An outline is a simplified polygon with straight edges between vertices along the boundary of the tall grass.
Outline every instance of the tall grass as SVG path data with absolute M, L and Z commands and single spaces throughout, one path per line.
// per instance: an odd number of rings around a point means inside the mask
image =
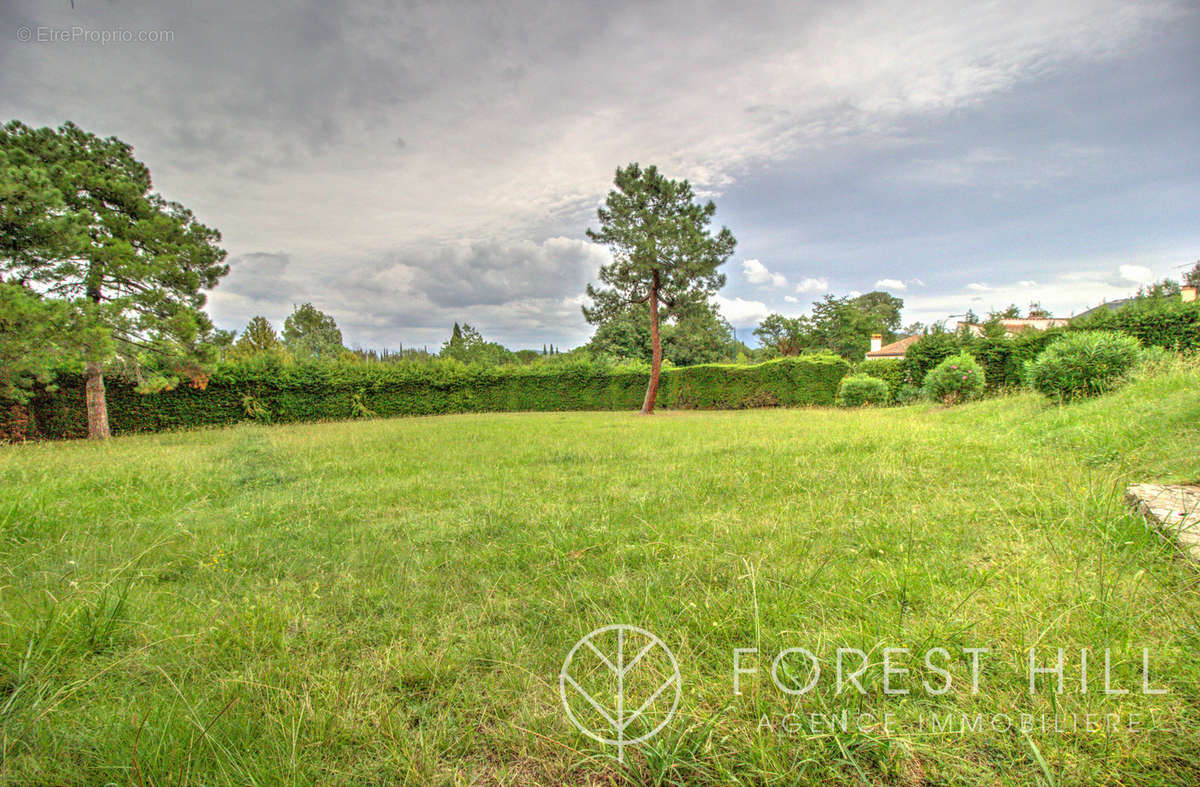
M 0 782 L 50 784 L 611 784 L 1193 784 L 1200 780 L 1195 741 L 1200 740 L 1200 604 L 1195 571 L 1124 507 L 1120 492 L 1130 480 L 1200 478 L 1200 373 L 1193 364 L 1158 360 L 1158 367 L 1105 397 L 1060 408 L 1030 393 L 948 409 L 925 405 L 891 410 L 783 410 L 668 413 L 648 419 L 622 413 L 479 415 L 201 431 L 114 440 L 0 447 Z M 615 621 L 636 624 L 660 635 L 677 657 L 684 689 L 679 715 L 656 737 L 627 751 L 626 763 L 570 726 L 559 703 L 558 670 L 567 651 L 585 633 Z M 1154 685 L 1170 689 L 1165 696 L 1027 692 L 1025 648 L 1065 649 L 1076 681 L 1079 648 L 1112 648 L 1114 685 L 1140 687 L 1141 647 L 1152 648 Z M 945 733 L 921 726 L 931 713 L 1142 714 L 1141 730 Z M 808 647 L 831 669 L 839 646 L 869 653 L 864 695 L 837 692 L 828 680 L 800 699 L 780 693 L 766 674 L 774 654 L 787 647 Z M 884 696 L 879 666 L 885 646 L 913 650 L 948 648 L 956 683 L 949 695 Z M 790 712 L 894 714 L 893 728 L 780 731 L 779 721 Z M 970 693 L 962 647 L 991 648 L 979 694 Z M 733 649 L 758 647 L 758 671 L 733 695 Z

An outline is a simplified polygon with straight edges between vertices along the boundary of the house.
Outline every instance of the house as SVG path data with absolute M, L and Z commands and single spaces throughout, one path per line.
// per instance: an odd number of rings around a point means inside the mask
M 887 345 L 882 345 L 882 334 L 872 334 L 871 339 L 871 349 L 865 355 L 866 359 L 884 359 L 888 358 L 901 359 L 905 357 L 908 348 L 921 338 L 920 334 L 908 336 Z M 1005 335 L 1010 337 L 1024 331 L 1033 330 L 1042 331 L 1047 329 L 1067 326 L 1070 320 L 1061 318 L 1015 318 L 1013 319 L 1002 319 L 998 322 L 1004 329 Z M 974 336 L 983 336 L 983 325 L 959 321 L 956 325 L 956 332 L 968 331 Z
M 908 347 L 921 338 L 920 334 L 911 335 L 884 346 L 882 342 L 882 334 L 872 334 L 871 339 L 871 349 L 865 355 L 865 359 L 900 359 L 904 358 Z
M 1052 328 L 1068 326 L 1070 320 L 1062 318 L 1013 318 L 999 320 L 999 324 L 1003 327 L 1005 335 L 1010 337 L 1027 330 L 1043 331 Z M 983 325 L 958 321 L 956 325 L 956 332 L 968 331 L 972 336 L 982 336 L 984 332 Z

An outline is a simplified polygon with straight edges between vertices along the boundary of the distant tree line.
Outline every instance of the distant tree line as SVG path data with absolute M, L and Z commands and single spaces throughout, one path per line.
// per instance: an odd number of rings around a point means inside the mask
M 583 315 L 596 329 L 587 343 L 568 351 L 547 343 L 540 349 L 510 350 L 466 322 L 455 322 L 438 352 L 402 347 L 392 350 L 348 349 L 335 319 L 310 302 L 297 305 L 278 331 L 265 316 L 254 316 L 240 333 L 216 329 L 204 310 L 206 294 L 229 271 L 219 232 L 199 222 L 190 210 L 154 192 L 148 168 L 134 157 L 131 146 L 114 137 L 100 138 L 72 124 L 36 130 L 14 120 L 0 128 L 0 397 L 22 403 L 36 384 L 49 389 L 59 369 L 84 371 L 89 437 L 109 436 L 105 374 L 133 379 L 141 392 L 165 391 L 184 382 L 203 389 L 221 361 L 428 363 L 492 366 L 578 363 L 643 365 L 650 373 L 641 411 L 653 413 L 662 366 L 685 366 L 722 361 L 750 362 L 782 356 L 831 353 L 853 362 L 863 359 L 874 333 L 891 342 L 904 334 L 936 332 L 944 326 L 901 325 L 902 300 L 882 291 L 850 296 L 824 295 L 804 316 L 769 315 L 754 329 L 760 348 L 743 344 L 712 301 L 726 280 L 720 270 L 737 245 L 729 228 L 713 229 L 714 202 L 699 200 L 688 181 L 668 179 L 653 166 L 628 165 L 620 169 L 587 237 L 611 250 L 613 260 L 599 270 L 599 285 L 588 284 Z M 1181 284 L 1169 279 L 1139 289 L 1137 301 L 1178 297 Z M 985 336 L 1001 330 L 998 321 L 1021 315 L 1015 304 L 982 320 L 969 311 L 965 321 L 984 325 Z M 1199 262 L 1184 276 L 1185 284 L 1200 284 Z M 1035 302 L 1027 312 L 1031 318 L 1050 315 Z
M 773 314 L 764 319 L 754 332 L 764 347 L 766 357 L 785 356 L 826 352 L 836 354 L 851 362 L 861 360 L 869 349 L 872 334 L 881 334 L 885 343 L 897 340 L 900 331 L 903 300 L 884 292 L 877 291 L 851 297 L 826 295 L 812 306 L 809 314 L 796 317 Z

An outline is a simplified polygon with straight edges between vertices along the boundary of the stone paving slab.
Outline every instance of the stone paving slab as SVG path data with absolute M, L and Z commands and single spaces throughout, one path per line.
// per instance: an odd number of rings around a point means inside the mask
M 1180 485 L 1136 484 L 1128 487 L 1126 492 L 1127 500 L 1139 510 L 1150 524 L 1163 536 L 1175 540 L 1182 549 L 1192 560 L 1200 562 L 1200 485 Z

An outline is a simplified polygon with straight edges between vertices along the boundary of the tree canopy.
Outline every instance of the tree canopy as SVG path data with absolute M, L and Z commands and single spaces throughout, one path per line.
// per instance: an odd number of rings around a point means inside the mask
M 81 352 L 87 365 L 90 437 L 108 437 L 107 410 L 103 388 L 103 364 L 116 358 L 137 372 L 148 367 L 153 374 L 148 386 L 173 386 L 181 375 L 198 375 L 215 357 L 211 322 L 203 310 L 206 289 L 212 288 L 228 271 L 218 232 L 198 222 L 190 210 L 153 192 L 149 169 L 134 157 L 131 146 L 115 137 L 102 139 L 68 122 L 58 129 L 34 129 L 14 120 L 0 129 L 0 228 L 0 277 L 40 299 L 67 304 L 83 333 L 93 337 L 102 332 L 107 341 L 76 346 L 69 333 L 58 334 L 63 342 L 47 346 L 62 361 Z
M 305 303 L 294 308 L 293 312 L 285 320 L 283 328 L 283 342 L 285 347 L 299 359 L 325 359 L 338 357 L 344 349 L 342 334 L 333 317 L 319 310 L 311 303 Z
M 993 310 L 988 313 L 988 320 L 1011 319 L 1017 319 L 1021 317 L 1020 308 L 1015 304 L 1012 304 L 1000 310 Z
M 107 355 L 110 351 L 110 336 L 85 312 L 84 305 L 63 300 L 44 299 L 24 286 L 0 282 L 0 397 L 19 402 L 27 401 L 34 383 L 51 386 L 55 370 L 70 365 L 81 367 L 89 355 Z
M 842 297 L 827 295 L 812 305 L 811 315 L 795 317 L 773 314 L 764 319 L 754 332 L 761 342 L 775 354 L 793 355 L 808 351 L 823 350 L 833 352 L 851 361 L 861 360 L 870 346 L 871 334 L 881 333 L 886 341 L 895 341 L 901 322 L 903 300 L 884 292 L 876 291 L 853 297 Z
M 443 344 L 439 353 L 440 358 L 456 360 L 463 363 L 472 363 L 488 365 L 497 365 L 517 362 L 517 358 L 512 352 L 498 343 L 486 341 L 478 330 L 466 323 L 460 324 L 456 322 L 452 329 L 451 337 Z
M 270 321 L 265 316 L 256 316 L 251 318 L 241 335 L 237 338 L 232 347 L 235 356 L 244 357 L 280 351 L 283 347 L 281 340 Z
M 693 304 L 688 309 L 677 309 L 672 316 L 661 324 L 663 354 L 665 359 L 678 366 L 682 366 L 730 360 L 735 353 L 732 328 L 711 303 L 704 301 Z M 653 351 L 650 332 L 648 304 L 629 304 L 623 311 L 600 323 L 585 348 L 590 355 L 651 362 Z
M 787 356 L 798 355 L 807 348 L 813 345 L 813 334 L 811 320 L 806 316 L 790 317 L 775 313 L 766 317 L 753 332 L 763 346 L 770 349 L 774 355 Z
M 598 278 L 603 286 L 587 285 L 591 305 L 583 307 L 584 317 L 594 325 L 622 316 L 633 304 L 647 304 L 651 344 L 651 373 L 642 413 L 653 413 L 661 371 L 663 354 L 660 321 L 678 310 L 684 310 L 712 297 L 725 284 L 725 277 L 717 269 L 732 255 L 736 242 L 731 230 L 723 227 L 715 234 L 708 229 L 716 210 L 714 202 L 698 203 L 687 180 L 672 180 L 660 174 L 655 165 L 642 169 L 636 162 L 616 171 L 614 186 L 598 211 L 599 229 L 587 229 L 588 238 L 611 249 L 614 260 L 600 269 Z

